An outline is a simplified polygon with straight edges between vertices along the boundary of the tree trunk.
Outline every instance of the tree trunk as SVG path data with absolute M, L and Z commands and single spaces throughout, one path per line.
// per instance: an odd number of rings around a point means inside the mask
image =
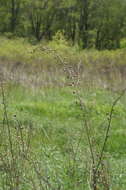
M 80 30 L 80 37 L 82 41 L 82 48 L 87 48 L 88 46 L 88 28 L 89 30 L 88 25 L 89 11 L 89 0 L 82 0 L 82 5 L 80 19 L 80 28 L 79 26 Z
M 11 13 L 10 28 L 12 33 L 15 32 L 16 27 L 19 13 L 20 7 L 20 1 L 12 0 L 11 1 Z

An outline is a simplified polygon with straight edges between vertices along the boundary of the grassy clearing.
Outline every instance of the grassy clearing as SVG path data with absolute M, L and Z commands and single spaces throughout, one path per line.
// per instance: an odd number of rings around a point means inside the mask
M 95 51 L 83 52 L 78 51 L 75 55 L 75 48 L 72 49 L 64 44 L 57 45 L 57 42 L 51 42 L 48 46 L 46 43 L 46 48 L 55 48 L 63 59 L 65 54 L 67 63 L 66 68 L 73 74 L 79 73 L 79 83 L 73 87 L 73 82 L 76 83 L 76 78 L 69 78 L 68 72 L 64 73 L 64 66 L 56 60 L 54 54 L 40 51 L 40 46 L 38 52 L 31 53 L 35 47 L 22 40 L 9 40 L 1 38 L 0 64 L 1 70 L 1 79 L 5 95 L 5 101 L 3 105 L 2 87 L 0 91 L 0 153 L 0 188 L 7 190 L 28 190 L 30 189 L 37 190 L 41 189 L 46 190 L 77 190 L 90 189 L 91 171 L 91 158 L 85 130 L 85 125 L 84 120 L 88 121 L 93 148 L 95 155 L 95 160 L 98 161 L 99 152 L 103 145 L 106 128 L 108 124 L 108 116 L 110 112 L 112 104 L 119 95 L 121 89 L 125 86 L 125 57 L 124 50 L 99 52 Z M 125 150 L 126 138 L 125 128 L 126 120 L 126 96 L 123 96 L 114 109 L 112 123 L 112 127 L 110 131 L 109 137 L 105 151 L 102 166 L 100 166 L 100 176 L 99 189 L 101 190 L 108 186 L 113 190 L 126 190 L 126 178 L 125 174 L 126 168 L 126 154 Z M 84 102 L 87 110 L 81 110 L 79 98 Z M 79 97 L 75 91 L 79 91 Z M 120 59 L 122 56 L 124 59 Z

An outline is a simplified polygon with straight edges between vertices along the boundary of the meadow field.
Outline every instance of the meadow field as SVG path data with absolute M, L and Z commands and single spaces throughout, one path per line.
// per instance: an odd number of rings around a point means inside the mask
M 77 47 L 72 47 L 61 41 L 54 41 L 47 43 L 43 42 L 36 45 L 32 45 L 23 39 L 7 39 L 1 36 L 0 41 L 0 136 L 0 190 L 102 190 L 126 190 L 126 97 L 125 93 L 126 81 L 126 49 L 114 50 L 97 51 L 93 49 L 89 50 L 81 50 Z

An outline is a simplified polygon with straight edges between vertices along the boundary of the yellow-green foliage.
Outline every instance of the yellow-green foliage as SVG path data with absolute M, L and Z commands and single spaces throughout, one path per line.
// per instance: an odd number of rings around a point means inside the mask
M 14 61 L 20 60 L 24 61 L 25 59 L 29 59 L 30 55 L 29 52 L 31 48 L 32 50 L 32 46 L 23 39 L 22 38 L 18 39 L 7 39 L 3 37 L 1 37 L 0 40 L 0 57 L 4 59 L 11 60 L 16 60 Z
M 120 43 L 120 47 L 122 48 L 126 48 L 126 38 L 123 38 Z
M 73 64 L 78 62 L 81 61 L 81 63 L 87 64 L 94 67 L 94 65 L 100 67 L 107 64 L 112 66 L 125 65 L 126 63 L 126 49 L 114 50 L 109 51 L 111 50 L 98 51 L 93 49 L 87 50 L 79 50 L 78 46 L 73 46 L 69 45 L 63 36 L 62 33 L 58 32 L 54 37 L 53 40 L 48 43 L 44 42 L 40 42 L 39 44 L 35 45 L 30 44 L 27 39 L 19 38 L 12 39 L 8 39 L 3 37 L 0 37 L 0 58 L 3 60 L 21 61 L 30 62 L 40 62 L 45 64 L 47 63 L 52 64 L 50 63 L 55 63 L 56 61 L 57 60 L 53 59 L 52 53 L 47 53 L 46 49 L 52 50 L 56 50 L 57 53 L 64 58 L 67 59 L 68 62 Z M 43 48 L 44 46 L 44 50 L 43 52 Z

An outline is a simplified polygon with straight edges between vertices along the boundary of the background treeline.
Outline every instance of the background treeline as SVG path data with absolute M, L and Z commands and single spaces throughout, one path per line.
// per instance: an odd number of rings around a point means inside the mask
M 37 41 L 44 40 L 52 40 L 54 36 L 58 33 L 62 33 L 68 41 L 72 44 L 79 44 L 80 47 L 85 48 L 95 48 L 100 50 L 105 49 L 113 49 L 120 48 L 120 40 L 126 37 L 126 0 L 67 0 L 69 1 L 63 0 L 0 0 L 0 33 L 9 36 L 27 37 L 30 39 L 36 39 Z

